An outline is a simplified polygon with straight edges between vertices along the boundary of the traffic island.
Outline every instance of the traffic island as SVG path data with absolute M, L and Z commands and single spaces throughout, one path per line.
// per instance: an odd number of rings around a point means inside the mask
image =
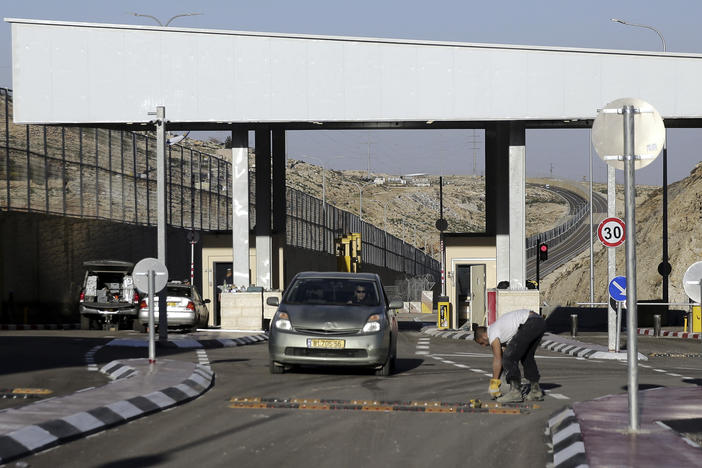
M 151 366 L 146 358 L 125 360 L 121 363 L 114 361 L 103 368 L 105 373 L 117 379 L 105 386 L 78 392 L 68 396 L 42 401 L 0 413 L 0 463 L 6 463 L 14 459 L 44 450 L 59 444 L 92 434 L 155 412 L 161 411 L 197 398 L 211 387 L 215 376 L 209 367 L 183 361 L 161 359 Z

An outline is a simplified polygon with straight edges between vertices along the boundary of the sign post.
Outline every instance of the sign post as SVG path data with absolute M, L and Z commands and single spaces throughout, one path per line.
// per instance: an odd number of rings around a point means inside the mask
M 191 255 L 190 276 L 190 285 L 194 285 L 194 246 L 199 240 L 199 233 L 196 231 L 189 231 L 186 235 L 187 239 L 190 244 L 191 248 Z
M 639 432 L 638 396 L 637 331 L 636 257 L 635 224 L 635 170 L 650 164 L 659 154 L 665 141 L 665 128 L 662 118 L 652 106 L 641 99 L 631 98 L 614 100 L 598 113 L 592 127 L 592 142 L 598 154 L 606 163 L 624 171 L 625 183 L 625 222 L 629 229 L 629 241 L 626 245 L 627 313 L 627 343 L 629 410 L 630 432 Z
M 149 321 L 148 320 L 149 338 L 149 364 L 155 364 L 154 305 L 154 294 L 163 290 L 167 283 L 168 277 L 168 272 L 166 267 L 160 260 L 153 258 L 144 258 L 135 265 L 133 272 L 134 283 L 138 290 L 143 293 L 148 293 Z M 160 311 L 159 318 L 167 316 L 166 308 L 160 305 L 159 310 Z

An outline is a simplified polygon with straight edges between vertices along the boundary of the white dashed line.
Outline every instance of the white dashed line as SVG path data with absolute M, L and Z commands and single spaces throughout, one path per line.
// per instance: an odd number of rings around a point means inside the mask
M 548 395 L 554 398 L 563 400 L 566 399 L 570 399 L 569 397 L 558 393 L 544 392 Z
M 95 355 L 97 351 L 103 347 L 103 345 L 97 345 L 92 348 L 85 354 L 84 359 L 86 363 L 88 371 L 98 371 L 99 369 L 97 364 L 95 360 Z
M 671 373 L 667 373 L 666 375 L 674 377 L 681 377 L 681 375 L 679 374 Z
M 430 353 L 427 351 L 416 351 L 416 353 L 414 354 L 421 355 L 427 355 Z
M 210 364 L 206 351 L 203 349 L 197 349 L 196 352 L 198 359 L 198 364 L 202 365 L 208 368 L 210 368 Z

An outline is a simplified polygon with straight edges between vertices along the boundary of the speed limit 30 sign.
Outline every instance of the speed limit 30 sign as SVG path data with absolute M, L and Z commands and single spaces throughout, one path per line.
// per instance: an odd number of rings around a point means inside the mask
M 598 230 L 598 237 L 604 246 L 609 247 L 616 247 L 622 244 L 625 239 L 625 223 L 620 219 L 615 217 L 605 218 L 599 225 Z

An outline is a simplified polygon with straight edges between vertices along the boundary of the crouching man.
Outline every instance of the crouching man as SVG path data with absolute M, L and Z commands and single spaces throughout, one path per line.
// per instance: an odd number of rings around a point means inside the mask
M 537 348 L 545 332 L 545 319 L 536 312 L 525 309 L 519 309 L 503 315 L 488 327 L 477 327 L 473 338 L 479 345 L 491 347 L 493 355 L 493 377 L 490 382 L 489 393 L 501 403 L 519 402 L 523 401 L 521 390 L 521 375 L 519 367 L 519 361 L 523 367 L 525 376 L 530 382 L 530 390 L 525 399 L 529 401 L 542 400 L 544 395 L 539 385 L 540 375 L 534 357 Z M 504 369 L 505 379 L 510 385 L 510 390 L 503 396 L 499 388 L 501 384 L 500 376 Z

